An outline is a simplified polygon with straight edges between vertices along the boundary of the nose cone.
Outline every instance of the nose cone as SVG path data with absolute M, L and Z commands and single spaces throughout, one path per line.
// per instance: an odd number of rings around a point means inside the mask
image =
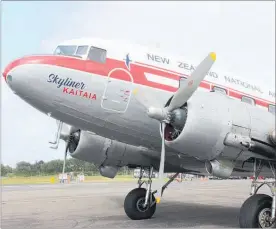
M 13 61 L 7 65 L 2 74 L 2 75 L 7 83 L 11 82 L 12 80 L 12 75 L 9 74 L 11 71 L 13 69 L 19 65 L 20 61 L 21 60 L 15 60 Z

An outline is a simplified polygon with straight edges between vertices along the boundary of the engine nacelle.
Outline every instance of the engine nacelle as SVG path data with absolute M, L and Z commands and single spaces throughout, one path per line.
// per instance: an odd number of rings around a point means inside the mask
M 186 109 L 185 115 L 186 117 L 182 119 L 177 119 L 184 121 L 182 129 L 177 128 L 172 125 L 167 125 L 165 132 L 166 140 L 166 145 L 178 151 L 205 161 L 211 161 L 218 158 L 237 158 L 243 149 L 234 145 L 225 144 L 225 139 L 229 133 L 242 136 L 245 139 L 257 139 L 268 144 L 270 143 L 267 137 L 272 126 L 275 126 L 275 116 L 268 112 L 260 109 L 258 107 L 235 100 L 225 95 L 216 92 L 204 93 L 198 92 L 196 96 L 192 96 L 183 109 Z M 270 136 L 272 141 L 275 137 L 275 132 Z
M 179 151 L 180 152 L 193 156 L 201 160 L 211 160 L 220 154 L 224 147 L 223 140 L 227 133 L 231 131 L 231 116 L 225 100 L 228 100 L 226 96 L 222 95 L 214 95 L 211 92 L 202 94 L 200 93 L 196 96 L 191 97 L 187 104 L 186 108 L 187 112 L 185 122 L 181 131 L 177 134 L 173 134 L 173 139 L 166 138 L 166 145 Z M 174 127 L 168 126 L 165 132 L 173 132 Z M 215 98 L 212 96 L 216 96 L 216 104 L 212 100 Z
M 115 177 L 119 168 L 130 164 L 133 165 L 137 165 L 141 164 L 150 166 L 150 161 L 148 157 L 144 156 L 144 154 L 148 154 L 149 150 L 119 142 L 106 138 L 102 137 L 91 132 L 83 131 L 79 130 L 73 134 L 73 138 L 71 140 L 69 144 L 69 152 L 72 157 L 85 161 L 93 163 L 99 166 L 99 170 L 102 176 L 111 178 Z
M 206 161 L 205 165 L 206 169 L 206 170 L 210 175 L 215 176 L 221 178 L 228 178 L 230 177 L 232 173 L 234 168 L 234 164 L 232 161 L 224 160 L 225 161 L 219 160 L 214 160 L 212 161 Z
M 93 133 L 84 131 L 80 131 L 74 134 L 73 133 L 74 137 L 69 144 L 69 152 L 72 157 L 82 160 L 94 163 L 98 165 L 100 165 L 105 161 L 106 157 L 105 152 L 105 148 L 108 148 L 108 141 L 105 141 L 105 139 Z

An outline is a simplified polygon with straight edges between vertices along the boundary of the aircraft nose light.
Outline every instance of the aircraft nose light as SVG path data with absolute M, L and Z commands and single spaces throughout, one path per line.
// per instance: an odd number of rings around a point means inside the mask
M 12 76 L 11 75 L 7 75 L 5 78 L 7 83 L 12 82 Z

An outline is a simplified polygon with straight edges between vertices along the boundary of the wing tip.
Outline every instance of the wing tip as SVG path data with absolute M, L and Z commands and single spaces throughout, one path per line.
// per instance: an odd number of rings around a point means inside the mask
M 216 53 L 215 52 L 211 52 L 210 55 L 211 58 L 214 62 L 216 59 Z

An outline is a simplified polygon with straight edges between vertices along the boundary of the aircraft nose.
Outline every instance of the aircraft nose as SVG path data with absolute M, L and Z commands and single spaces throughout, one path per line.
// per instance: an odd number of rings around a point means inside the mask
M 2 73 L 3 78 L 4 76 L 5 81 L 7 81 L 7 77 L 8 73 L 10 70 L 10 63 L 9 66 L 8 64 Z
M 15 60 L 11 62 L 5 67 L 3 73 L 2 71 L 2 75 L 4 79 L 7 83 L 10 83 L 12 80 L 12 75 L 8 73 L 12 72 L 10 71 L 13 69 L 17 66 L 19 65 L 20 61 L 21 60 Z

